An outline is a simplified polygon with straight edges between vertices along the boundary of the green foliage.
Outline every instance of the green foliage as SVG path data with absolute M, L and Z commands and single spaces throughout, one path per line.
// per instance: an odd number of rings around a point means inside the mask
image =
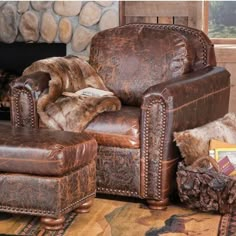
M 226 26 L 222 24 L 215 24 L 211 23 L 210 25 L 209 23 L 209 29 L 208 34 L 210 38 L 236 38 L 236 26 Z
M 226 26 L 235 26 L 236 24 L 236 1 L 210 1 L 209 4 L 209 21 L 213 24 L 222 24 Z
M 236 38 L 236 1 L 210 1 L 209 4 L 209 30 L 208 35 L 212 38 Z

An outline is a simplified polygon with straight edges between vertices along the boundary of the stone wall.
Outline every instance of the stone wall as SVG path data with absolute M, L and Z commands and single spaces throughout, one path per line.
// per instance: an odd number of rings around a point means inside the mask
M 57 43 L 61 42 L 67 44 L 67 54 L 79 55 L 86 58 L 89 54 L 90 42 L 95 33 L 99 31 L 117 26 L 119 20 L 118 5 L 118 1 L 37 1 L 0 1 L 0 41 L 5 43 L 22 42 L 38 42 Z

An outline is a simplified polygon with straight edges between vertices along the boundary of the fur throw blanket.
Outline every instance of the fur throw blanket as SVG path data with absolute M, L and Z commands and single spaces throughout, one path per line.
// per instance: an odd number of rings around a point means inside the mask
M 49 90 L 38 99 L 37 107 L 37 111 L 43 124 L 49 128 L 77 132 L 81 132 L 94 117 L 105 111 L 115 111 L 120 109 L 121 105 L 120 100 L 114 96 L 102 96 L 104 97 L 92 96 L 86 97 L 82 96 L 74 97 L 62 96 L 62 92 L 75 92 L 86 87 L 90 87 L 109 91 L 108 90 L 100 77 L 90 65 L 85 61 L 75 56 L 68 56 L 64 57 L 54 57 L 37 61 L 35 62 L 24 70 L 23 75 L 30 74 L 39 71 L 45 72 L 50 74 L 51 79 L 49 82 Z

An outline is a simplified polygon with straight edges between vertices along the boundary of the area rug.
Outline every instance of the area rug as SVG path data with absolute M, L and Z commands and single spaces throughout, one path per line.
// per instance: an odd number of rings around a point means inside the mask
M 168 236 L 197 235 L 202 236 L 208 235 L 213 236 L 231 236 L 236 235 L 236 212 L 222 216 L 216 214 L 202 213 L 188 209 L 182 206 L 176 205 L 170 205 L 166 211 L 157 211 L 149 210 L 144 204 L 135 202 L 125 202 L 125 201 L 96 198 L 90 212 L 86 214 L 77 214 L 73 212 L 66 216 L 66 222 L 63 229 L 56 232 L 45 231 L 45 230 L 41 228 L 38 217 L 34 217 L 22 215 L 15 215 L 3 213 L 0 214 L 0 235 L 16 235 L 39 236 L 125 236 L 157 236 L 159 235 Z
M 231 214 L 224 214 L 226 215 L 222 216 L 221 221 L 219 227 L 219 236 L 236 236 L 236 209 L 234 209 Z

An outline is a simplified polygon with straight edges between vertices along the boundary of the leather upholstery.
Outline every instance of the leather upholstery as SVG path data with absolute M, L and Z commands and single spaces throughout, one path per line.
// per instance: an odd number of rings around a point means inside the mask
M 103 113 L 95 118 L 86 128 L 85 133 L 89 134 L 95 138 L 99 145 L 115 147 L 128 148 L 140 148 L 140 119 L 141 113 L 140 108 L 136 107 L 128 106 L 123 106 L 120 111 L 111 112 L 107 112 Z
M 162 162 L 166 161 L 174 160 L 174 157 L 178 157 L 178 151 L 175 145 L 173 145 L 173 132 L 188 129 L 202 125 L 221 117 L 228 111 L 228 107 L 230 88 L 229 74 L 225 69 L 217 67 L 213 68 L 209 67 L 184 76 L 178 80 L 161 84 L 154 86 L 147 90 L 143 97 L 142 112 L 141 130 L 143 130 L 141 140 L 143 140 L 141 148 L 143 151 L 144 162 L 148 167 L 144 168 L 143 178 L 142 183 L 145 196 L 161 197 L 163 186 L 168 186 L 170 181 L 165 182 L 166 178 L 166 168 L 169 168 Z M 157 168 L 162 173 L 160 177 L 156 175 Z M 155 188 L 160 191 L 155 192 Z M 150 183 L 149 179 L 153 180 Z
M 196 127 L 207 123 L 223 116 L 228 110 L 230 87 L 230 75 L 225 69 L 216 66 L 214 48 L 210 40 L 202 31 L 183 26 L 173 25 L 143 24 L 131 24 L 100 32 L 92 39 L 90 62 L 95 69 L 103 78 L 107 86 L 119 96 L 124 104 L 120 113 L 105 113 L 98 116 L 87 128 L 87 132 L 95 137 L 99 143 L 97 163 L 97 192 L 144 198 L 152 201 L 166 204 L 169 196 L 174 190 L 176 165 L 180 157 L 177 149 L 173 140 L 173 132 Z M 19 94 L 26 93 L 25 104 L 34 111 L 37 105 L 37 99 L 33 94 L 32 85 L 22 87 L 12 84 L 11 96 L 12 108 L 12 121 L 14 126 L 24 126 L 27 115 L 22 117 L 18 101 Z M 37 114 L 33 112 L 27 112 L 32 127 L 38 127 Z M 135 146 L 129 145 L 135 140 Z M 139 144 L 136 142 L 139 135 Z
M 7 124 L 1 123 L 0 128 L 0 184 L 1 188 L 0 195 L 0 211 L 41 216 L 55 218 L 62 216 L 75 209 L 95 196 L 96 184 L 96 164 L 97 144 L 95 140 L 86 134 L 82 134 L 44 129 L 14 128 Z
M 151 86 L 177 77 L 190 71 L 193 63 L 193 53 L 185 36 L 178 32 L 155 29 L 143 26 L 139 27 L 122 27 L 105 31 L 98 34 L 93 38 L 92 43 L 90 59 L 90 63 L 100 75 L 103 79 L 107 87 L 117 95 L 122 100 L 123 104 L 132 105 L 140 105 L 143 92 Z M 115 45 L 115 47 L 111 47 L 111 45 Z
M 97 152 L 97 145 L 96 141 L 86 134 L 80 134 L 69 132 L 56 131 L 45 129 L 40 129 L 14 128 L 12 129 L 7 126 L 1 125 L 0 128 L 0 171 L 10 173 L 21 173 L 51 176 L 60 176 L 84 166 L 96 158 Z
M 30 75 L 22 76 L 10 84 L 10 87 L 13 92 L 14 89 L 14 94 L 15 95 L 11 94 L 11 107 L 10 105 L 11 113 L 11 119 L 13 123 L 18 123 L 20 127 L 37 127 L 38 122 L 39 122 L 38 118 L 36 105 L 33 101 L 38 99 L 41 96 L 47 91 L 48 85 L 50 78 L 49 74 L 44 72 L 37 72 Z
M 58 217 L 67 213 L 76 208 L 86 200 L 95 196 L 96 182 L 96 170 L 95 172 L 96 164 L 94 159 L 92 162 L 78 170 L 72 172 L 67 175 L 59 177 L 30 175 L 26 174 L 18 174 L 0 173 L 0 184 L 1 188 L 0 195 L 0 211 L 23 214 L 27 214 L 41 216 Z
M 96 175 L 97 179 L 97 192 L 103 193 L 105 192 L 107 193 L 128 196 L 138 197 L 140 194 L 140 149 L 134 149 L 114 147 L 100 146 L 98 148 L 98 156 L 96 169 L 98 170 Z

